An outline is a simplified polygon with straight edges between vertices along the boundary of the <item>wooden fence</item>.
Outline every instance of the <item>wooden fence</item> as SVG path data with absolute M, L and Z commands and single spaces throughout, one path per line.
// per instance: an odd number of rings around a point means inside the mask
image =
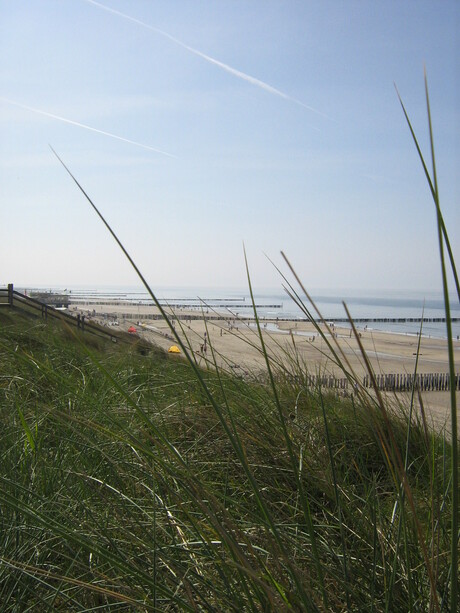
M 449 374 L 445 373 L 420 373 L 416 375 L 404 374 L 379 374 L 375 375 L 376 384 L 379 390 L 386 391 L 411 391 L 413 387 L 422 391 L 450 391 L 451 387 L 451 379 Z M 281 374 L 279 380 L 289 380 L 306 385 L 310 387 L 316 387 L 320 386 L 329 389 L 334 389 L 347 390 L 354 385 L 346 378 L 339 378 L 332 375 L 297 375 Z M 361 385 L 366 388 L 372 388 L 373 384 L 369 375 L 365 375 L 361 381 Z M 460 375 L 456 374 L 453 381 L 453 384 L 456 390 L 460 390 Z
M 36 316 L 40 316 L 47 321 L 48 318 L 58 319 L 79 330 L 85 332 L 101 337 L 116 343 L 120 341 L 131 342 L 140 338 L 132 338 L 128 335 L 120 332 L 115 334 L 106 328 L 86 320 L 84 315 L 79 314 L 75 317 L 71 315 L 15 290 L 12 284 L 9 284 L 7 288 L 0 288 L 0 307 L 7 307 L 20 310 Z
M 419 373 L 415 375 L 411 374 L 382 374 L 376 375 L 376 384 L 379 390 L 398 391 L 410 391 L 414 387 L 422 391 L 450 391 L 452 384 L 455 390 L 460 390 L 460 377 L 457 372 L 452 382 L 449 373 Z M 369 375 L 365 375 L 363 382 L 363 387 L 372 387 Z

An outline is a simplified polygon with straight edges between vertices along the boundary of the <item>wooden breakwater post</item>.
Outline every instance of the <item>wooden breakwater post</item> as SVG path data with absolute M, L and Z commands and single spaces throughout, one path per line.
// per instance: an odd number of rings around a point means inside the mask
M 415 375 L 404 373 L 392 373 L 390 374 L 376 374 L 375 377 L 377 388 L 382 391 L 390 391 L 399 392 L 410 391 L 414 388 L 423 391 L 450 391 L 452 384 L 455 389 L 460 391 L 460 375 L 457 373 L 452 381 L 449 373 L 419 373 Z M 308 387 L 315 387 L 319 386 L 330 389 L 337 389 L 348 390 L 350 381 L 346 378 L 337 378 L 333 375 L 315 375 L 307 374 L 304 379 L 300 376 L 296 376 L 290 377 L 290 380 L 300 383 L 304 382 Z M 372 389 L 373 385 L 369 375 L 364 375 L 362 382 L 363 387 Z
M 309 387 L 321 387 L 329 389 L 336 389 L 347 390 L 349 386 L 349 380 L 346 378 L 338 378 L 333 375 L 314 375 L 310 374 L 300 375 L 295 375 L 284 373 L 277 378 L 281 381 L 288 381 L 305 385 Z
M 460 376 L 457 372 L 452 381 L 449 373 L 419 373 L 415 375 L 411 374 L 404 373 L 400 374 L 376 374 L 375 379 L 376 385 L 379 390 L 386 391 L 409 391 L 414 388 L 423 391 L 450 391 L 452 385 L 455 390 L 460 390 Z M 372 382 L 369 375 L 365 375 L 363 379 L 363 387 L 368 388 L 373 387 Z
M 455 389 L 460 391 L 460 374 L 457 373 L 452 380 L 448 373 L 419 373 L 415 375 L 404 373 L 393 373 L 389 374 L 375 374 L 375 381 L 378 389 L 382 391 L 405 392 L 411 391 L 413 388 L 423 391 L 450 391 L 452 384 Z M 349 390 L 350 382 L 347 378 L 338 378 L 331 374 L 315 375 L 306 373 L 305 375 L 294 375 L 284 373 L 278 377 L 280 381 L 289 381 L 293 383 L 303 384 L 308 387 L 321 387 L 329 389 Z M 373 384 L 369 375 L 364 375 L 362 382 L 363 388 L 372 388 Z

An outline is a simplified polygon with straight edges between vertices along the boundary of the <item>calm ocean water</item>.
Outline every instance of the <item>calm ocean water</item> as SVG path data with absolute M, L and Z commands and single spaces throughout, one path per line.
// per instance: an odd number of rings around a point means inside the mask
M 357 290 L 340 292 L 332 290 L 313 290 L 311 294 L 325 319 L 346 317 L 342 302 L 345 301 L 353 318 L 421 318 L 441 318 L 445 316 L 442 294 L 438 292 L 371 291 Z M 252 316 L 251 299 L 247 288 L 175 287 L 154 288 L 158 300 L 200 308 L 199 298 L 215 310 L 231 312 L 241 316 Z M 265 289 L 254 290 L 259 317 L 264 317 L 284 319 L 301 319 L 306 317 L 295 302 L 281 290 Z M 98 299 L 114 299 L 144 304 L 152 301 L 142 287 L 93 287 L 73 286 L 66 289 L 73 298 Z M 405 334 L 417 334 L 420 330 L 420 323 L 412 322 L 368 322 L 368 329 L 390 331 Z M 423 335 L 446 338 L 446 323 L 423 322 Z M 451 296 L 451 318 L 460 318 L 460 306 L 456 297 Z M 452 322 L 454 338 L 460 335 L 460 322 Z M 64 288 L 50 288 L 61 292 Z M 363 327 L 367 324 L 362 322 L 357 327 Z

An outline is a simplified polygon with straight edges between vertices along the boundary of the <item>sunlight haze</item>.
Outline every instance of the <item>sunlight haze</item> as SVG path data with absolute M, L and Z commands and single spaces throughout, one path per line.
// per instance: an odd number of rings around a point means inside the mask
M 340 289 L 347 288 L 438 289 L 441 283 L 435 212 L 431 195 L 395 90 L 397 86 L 428 162 L 430 153 L 424 84 L 424 66 L 428 77 L 441 205 L 456 259 L 460 256 L 459 172 L 460 10 L 459 2 L 350 2 L 126 0 L 0 0 L 1 284 L 64 286 L 75 284 L 136 285 L 139 281 L 114 241 L 51 150 L 52 146 L 103 214 L 153 286 L 245 286 L 244 243 L 254 286 L 277 287 L 283 282 L 268 258 L 287 271 L 278 252 L 284 250 L 307 287 Z

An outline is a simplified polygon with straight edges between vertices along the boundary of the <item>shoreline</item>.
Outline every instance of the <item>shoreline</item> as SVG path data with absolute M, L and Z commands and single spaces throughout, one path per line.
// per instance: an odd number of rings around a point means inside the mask
M 361 329 L 367 326 L 377 331 L 418 336 L 421 328 L 423 337 L 447 338 L 443 297 L 441 292 L 428 289 L 420 290 L 361 290 L 353 289 L 333 290 L 324 288 L 313 291 L 316 305 L 326 321 L 332 321 L 337 325 L 349 326 L 343 308 L 343 299 L 350 309 L 355 326 Z M 202 313 L 212 312 L 217 317 L 238 317 L 243 320 L 253 318 L 252 303 L 247 287 L 216 287 L 161 286 L 156 288 L 156 295 L 164 308 L 173 308 L 180 318 L 182 310 L 193 311 L 200 318 Z M 109 312 L 124 306 L 125 317 L 131 317 L 133 308 L 150 311 L 155 309 L 151 296 L 140 286 L 111 286 L 101 287 L 80 285 L 76 286 L 66 286 L 70 289 L 46 288 L 32 288 L 27 292 L 42 294 L 44 301 L 60 299 L 71 309 L 75 306 L 82 310 L 98 309 L 102 302 Z M 306 321 L 306 315 L 299 305 L 277 287 L 261 287 L 255 290 L 254 299 L 257 305 L 258 317 L 265 321 Z M 451 295 L 451 317 L 454 340 L 460 340 L 460 310 L 456 298 Z M 317 320 L 315 308 L 305 299 L 305 305 Z
M 199 364 L 205 366 L 211 363 L 214 355 L 218 365 L 242 376 L 252 376 L 266 371 L 265 360 L 260 351 L 260 342 L 254 318 L 238 318 L 229 314 L 217 316 L 212 312 L 198 314 L 195 309 L 165 309 L 181 339 L 190 348 Z M 447 343 L 445 339 L 361 328 L 358 332 L 363 346 L 375 372 L 387 375 L 394 374 L 409 375 L 414 372 L 418 345 L 420 341 L 417 373 L 449 373 Z M 307 372 L 311 374 L 322 373 L 333 376 L 344 376 L 340 368 L 335 364 L 327 345 L 310 322 L 297 320 L 277 320 L 272 318 L 259 320 L 265 344 L 270 356 L 276 361 L 287 364 L 295 354 Z M 88 310 L 74 306 L 69 312 L 84 314 L 89 319 L 106 326 L 118 320 L 118 329 L 127 331 L 133 325 L 138 336 L 166 350 L 176 342 L 168 325 L 156 308 L 134 305 L 127 311 L 125 305 L 106 309 L 106 305 L 94 305 L 88 317 Z M 367 374 L 357 342 L 349 327 L 332 325 L 328 331 L 323 323 L 321 327 L 329 340 L 337 344 L 355 372 L 361 378 Z M 449 419 L 450 395 L 447 391 L 422 391 L 423 402 L 435 424 L 440 427 Z M 460 342 L 454 341 L 455 364 L 460 364 Z M 407 392 L 391 393 L 395 401 L 407 399 Z
M 102 313 L 107 319 L 132 318 L 136 311 L 138 320 L 157 320 L 163 318 L 156 305 L 152 304 L 118 301 L 78 302 L 70 302 L 68 309 L 71 313 L 74 310 L 95 316 Z M 353 323 L 357 329 L 371 332 L 427 338 L 447 340 L 447 335 L 443 336 L 430 333 L 407 331 L 391 330 L 367 325 L 378 323 L 390 324 L 419 323 L 446 323 L 446 317 L 429 317 L 425 318 L 405 317 L 401 318 L 389 317 L 378 317 L 372 318 L 362 317 L 353 319 Z M 209 320 L 222 320 L 237 319 L 242 322 L 254 322 L 254 315 L 216 311 L 224 305 L 217 305 L 204 309 L 193 305 L 161 304 L 162 308 L 167 312 L 174 315 L 176 320 L 201 319 L 205 317 Z M 311 323 L 307 317 L 276 317 L 258 314 L 259 321 L 276 325 L 291 323 Z M 346 318 L 329 317 L 325 320 L 333 326 L 351 330 L 351 326 Z M 460 318 L 450 318 L 453 323 L 460 323 Z M 314 321 L 318 324 L 322 324 L 322 320 L 315 317 Z M 454 342 L 460 340 L 454 337 Z M 253 309 L 252 305 L 246 307 Z

